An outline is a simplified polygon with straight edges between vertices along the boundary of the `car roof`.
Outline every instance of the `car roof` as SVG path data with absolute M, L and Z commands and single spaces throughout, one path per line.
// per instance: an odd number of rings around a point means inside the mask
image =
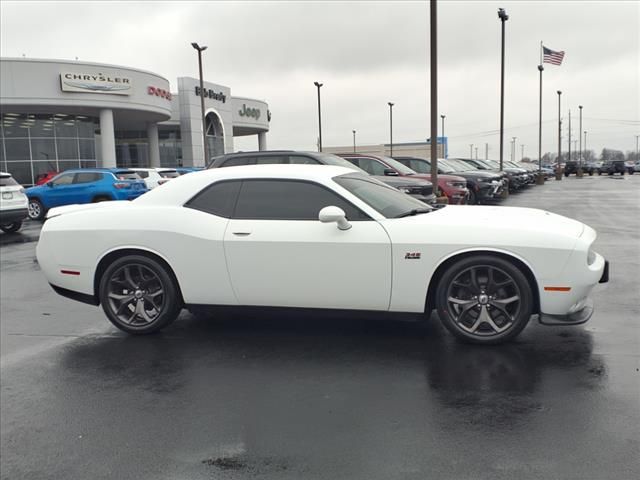
M 318 165 L 263 164 L 259 165 L 237 166 L 202 170 L 178 177 L 164 184 L 161 189 L 154 189 L 134 201 L 140 204 L 163 205 L 172 205 L 183 204 L 206 186 L 217 180 L 254 179 L 258 178 L 269 179 L 287 179 L 316 181 L 320 183 L 326 182 L 333 177 L 349 173 L 359 174 L 352 169 L 340 166 Z
M 133 170 L 129 168 L 104 168 L 97 167 L 93 168 L 80 168 L 68 169 L 58 174 L 69 173 L 81 173 L 87 172 L 110 173 L 117 173 L 130 172 Z

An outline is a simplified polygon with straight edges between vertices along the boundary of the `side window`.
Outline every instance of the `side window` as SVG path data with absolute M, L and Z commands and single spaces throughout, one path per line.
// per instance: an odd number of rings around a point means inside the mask
M 320 185 L 308 182 L 283 180 L 245 180 L 242 185 L 236 206 L 234 218 L 241 219 L 288 220 L 317 220 L 320 210 L 327 206 L 337 206 L 344 210 L 348 219 L 352 221 L 371 220 L 368 216 L 334 192 Z
M 316 165 L 320 163 L 316 160 L 310 157 L 303 156 L 297 155 L 290 155 L 289 158 L 289 164 L 310 165 Z
M 384 175 L 384 171 L 387 167 L 383 164 L 376 160 L 368 158 L 359 158 L 359 167 L 366 171 L 368 173 L 372 175 L 380 175 L 380 176 Z
M 185 204 L 186 207 L 191 208 L 225 218 L 231 218 L 239 190 L 242 183 L 241 181 L 225 181 L 214 183 L 206 187 Z
M 149 172 L 147 171 L 136 171 L 137 174 L 143 179 L 148 178 L 149 174 Z
M 53 185 L 57 186 L 64 185 L 68 185 L 72 183 L 73 182 L 74 174 L 72 173 L 67 173 L 69 174 L 65 174 L 61 175 L 52 181 Z
M 229 159 L 222 163 L 221 167 L 241 166 L 248 165 L 252 165 L 256 163 L 255 157 L 243 156 L 238 157 L 234 157 Z
M 103 174 L 96 172 L 84 172 L 82 173 L 78 173 L 75 175 L 74 184 L 81 184 L 94 182 L 103 179 Z
M 410 160 L 410 164 L 408 166 L 415 171 L 419 173 L 430 173 L 430 170 L 426 162 L 421 161 L 417 160 Z

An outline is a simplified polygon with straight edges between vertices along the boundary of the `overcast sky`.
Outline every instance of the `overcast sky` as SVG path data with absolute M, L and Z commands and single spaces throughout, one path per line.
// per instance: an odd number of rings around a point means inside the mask
M 389 101 L 394 102 L 394 142 L 424 141 L 429 135 L 429 2 L 339 1 L 297 2 L 194 2 L 108 1 L 35 2 L 2 0 L 0 7 L 1 26 L 0 54 L 7 57 L 54 58 L 108 63 L 150 70 L 167 78 L 175 90 L 178 76 L 198 76 L 197 55 L 190 45 L 194 41 L 209 47 L 203 55 L 205 80 L 229 86 L 233 95 L 265 99 L 273 112 L 268 147 L 315 150 L 317 134 L 316 80 L 322 82 L 323 145 L 327 146 L 352 145 L 352 130 L 356 129 L 358 144 L 375 144 L 389 141 Z M 537 157 L 539 65 L 540 41 L 550 48 L 567 52 L 562 66 L 545 65 L 543 93 L 543 151 L 557 151 L 557 90 L 562 90 L 562 112 L 566 136 L 566 118 L 571 108 L 573 136 L 578 139 L 578 105 L 583 105 L 583 130 L 587 130 L 588 147 L 599 151 L 604 147 L 634 151 L 640 127 L 640 2 L 592 1 L 438 1 L 439 114 L 446 114 L 445 133 L 449 138 L 451 155 L 468 156 L 470 143 L 478 146 L 481 159 L 487 142 L 491 159 L 499 156 L 500 24 L 496 10 L 503 6 L 510 17 L 506 25 L 505 124 L 505 157 L 509 157 L 511 137 L 517 137 L 517 159 L 524 143 L 526 156 Z M 256 136 L 235 139 L 235 149 L 257 149 Z

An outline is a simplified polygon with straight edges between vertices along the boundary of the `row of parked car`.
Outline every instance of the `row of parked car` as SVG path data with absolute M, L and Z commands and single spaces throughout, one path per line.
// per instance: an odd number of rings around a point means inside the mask
M 242 165 L 265 164 L 321 164 L 343 166 L 369 174 L 388 185 L 398 189 L 427 204 L 433 205 L 438 203 L 459 204 L 478 204 L 501 199 L 506 191 L 516 191 L 535 183 L 537 171 L 533 165 L 504 162 L 502 171 L 498 163 L 490 160 L 464 159 L 439 159 L 438 164 L 438 184 L 435 190 L 431 182 L 431 162 L 426 159 L 402 156 L 393 158 L 379 155 L 348 153 L 335 155 L 318 152 L 281 151 L 239 152 L 213 158 L 207 168 L 218 168 Z M 89 168 L 68 170 L 60 173 L 51 172 L 38 179 L 38 185 L 24 190 L 7 172 L 1 175 L 2 201 L 0 208 L 0 228 L 6 232 L 14 232 L 20 229 L 23 220 L 27 217 L 33 220 L 43 220 L 48 209 L 59 206 L 116 200 L 132 200 L 178 176 L 197 170 L 197 166 L 173 168 Z M 544 170 L 545 175 L 553 177 L 553 172 Z
M 622 160 L 609 160 L 611 161 L 599 162 L 586 162 L 581 165 L 583 173 L 591 176 L 595 174 L 602 175 L 602 174 L 613 175 L 617 174 L 624 175 L 625 173 L 632 175 L 636 172 L 640 172 L 640 161 L 633 163 Z M 563 169 L 564 175 L 567 177 L 572 174 L 577 174 L 580 167 L 579 161 L 568 161 L 564 164 Z

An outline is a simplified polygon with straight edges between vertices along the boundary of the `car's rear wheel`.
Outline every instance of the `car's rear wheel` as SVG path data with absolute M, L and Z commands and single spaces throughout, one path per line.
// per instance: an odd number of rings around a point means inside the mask
M 40 201 L 36 199 L 29 199 L 28 208 L 28 215 L 30 219 L 38 221 L 43 219 L 45 215 L 45 211 L 44 207 Z
M 118 328 L 128 333 L 135 334 L 147 334 L 159 331 L 168 325 L 176 319 L 181 309 L 181 302 L 178 288 L 172 276 L 165 266 L 152 258 L 141 255 L 126 255 L 115 260 L 105 271 L 100 279 L 99 295 L 103 310 L 111 322 Z
M 0 230 L 1 230 L 6 233 L 13 233 L 18 231 L 22 226 L 22 221 L 17 221 L 9 224 L 0 225 Z
M 510 340 L 517 336 L 527 324 L 531 316 L 533 307 L 533 296 L 531 288 L 525 276 L 520 269 L 507 260 L 495 256 L 479 255 L 462 259 L 450 266 L 440 279 L 436 297 L 436 307 L 443 325 L 457 338 L 467 342 L 481 344 L 495 344 Z

